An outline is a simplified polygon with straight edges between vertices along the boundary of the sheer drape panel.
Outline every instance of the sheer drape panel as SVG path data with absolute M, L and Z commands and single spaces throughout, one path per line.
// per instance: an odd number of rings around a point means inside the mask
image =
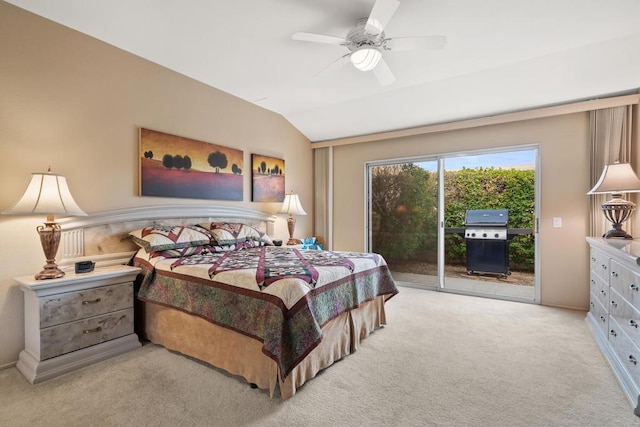
M 323 238 L 325 245 L 325 249 L 332 249 L 332 187 L 333 165 L 332 161 L 333 147 L 314 149 L 314 234 Z
M 591 164 L 590 169 L 590 188 L 597 182 L 603 170 L 604 166 L 615 162 L 626 163 L 631 161 L 631 139 L 632 105 L 590 111 Z M 601 205 L 612 196 L 606 194 L 590 196 L 590 219 L 589 230 L 591 236 L 601 236 L 608 230 L 610 225 L 606 220 L 601 210 Z M 632 224 L 627 224 L 625 228 L 633 235 Z

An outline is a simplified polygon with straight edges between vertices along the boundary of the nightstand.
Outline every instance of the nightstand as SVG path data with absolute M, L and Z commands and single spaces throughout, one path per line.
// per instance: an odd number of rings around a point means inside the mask
M 33 384 L 73 370 L 140 347 L 139 339 L 134 332 L 133 283 L 141 269 L 123 265 L 96 268 L 93 272 L 80 274 L 68 273 L 63 278 L 47 280 L 35 280 L 33 275 L 15 278 L 24 293 L 25 327 L 25 348 L 20 354 L 17 369 Z

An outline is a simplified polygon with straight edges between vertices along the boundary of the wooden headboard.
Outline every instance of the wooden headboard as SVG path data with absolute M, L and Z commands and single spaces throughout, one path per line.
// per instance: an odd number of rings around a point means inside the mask
M 62 234 L 59 251 L 56 257 L 61 268 L 69 267 L 74 263 L 81 260 L 92 260 L 101 265 L 126 264 L 136 252 L 137 247 L 127 236 L 129 232 L 150 225 L 173 225 L 202 224 L 214 221 L 240 222 L 252 225 L 269 235 L 273 234 L 276 217 L 271 214 L 240 207 L 207 205 L 156 205 L 108 211 L 91 214 L 85 217 L 71 217 L 58 220 L 62 230 Z

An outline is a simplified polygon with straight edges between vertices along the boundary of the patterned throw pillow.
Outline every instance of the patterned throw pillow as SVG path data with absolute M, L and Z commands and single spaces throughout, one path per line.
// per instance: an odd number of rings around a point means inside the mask
M 218 245 L 227 245 L 250 240 L 259 240 L 264 235 L 255 228 L 246 224 L 226 222 L 211 222 L 210 228 L 214 243 Z
M 209 244 L 212 239 L 211 233 L 205 228 L 198 226 L 151 226 L 130 232 L 129 235 L 134 242 L 148 252 L 156 252 Z

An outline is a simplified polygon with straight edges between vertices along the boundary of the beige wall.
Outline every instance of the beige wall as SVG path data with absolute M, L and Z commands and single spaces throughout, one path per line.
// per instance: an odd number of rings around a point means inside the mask
M 568 115 L 460 130 L 350 145 L 336 146 L 334 150 L 334 248 L 349 250 L 363 250 L 365 245 L 365 197 L 363 189 L 365 184 L 364 162 L 368 161 L 424 155 L 440 154 L 497 147 L 514 146 L 526 144 L 539 144 L 541 169 L 540 232 L 539 236 L 541 304 L 587 309 L 589 297 L 588 263 L 588 249 L 585 239 L 588 229 L 589 151 L 589 122 L 588 113 L 577 113 Z M 552 228 L 552 217 L 562 217 L 563 228 Z
M 9 208 L 22 194 L 33 172 L 44 172 L 50 165 L 53 172 L 65 175 L 77 203 L 88 213 L 135 206 L 174 203 L 195 204 L 216 203 L 247 207 L 273 213 L 278 209 L 277 203 L 251 203 L 250 170 L 250 153 L 258 153 L 286 159 L 287 192 L 293 185 L 308 213 L 313 212 L 312 181 L 312 157 L 309 141 L 280 116 L 86 36 L 0 1 L 0 179 L 3 184 L 0 194 L 0 211 Z M 138 197 L 138 130 L 139 126 L 244 150 L 244 202 L 230 202 L 142 197 Z M 45 261 L 35 228 L 45 219 L 1 216 L 0 222 L 0 367 L 16 361 L 23 344 L 23 294 L 11 278 L 38 272 Z M 312 215 L 297 218 L 296 235 L 310 235 L 312 231 Z M 276 236 L 287 238 L 285 217 L 276 223 Z

